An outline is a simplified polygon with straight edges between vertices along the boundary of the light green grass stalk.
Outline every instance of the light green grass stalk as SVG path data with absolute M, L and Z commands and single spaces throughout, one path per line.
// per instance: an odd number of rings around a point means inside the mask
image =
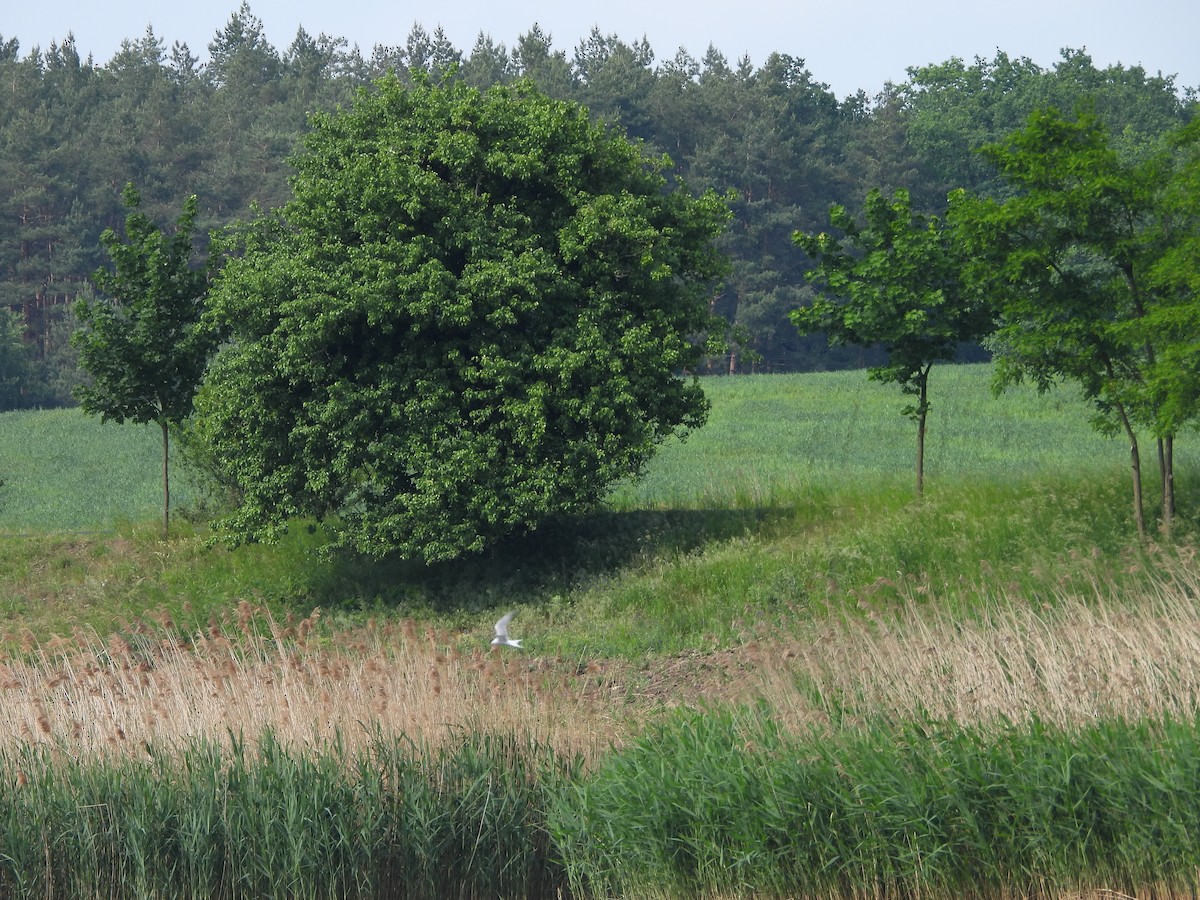
M 595 774 L 556 799 L 550 822 L 576 890 L 598 896 L 647 897 L 741 896 L 990 897 L 1076 896 L 1100 889 L 1132 897 L 1149 888 L 1167 888 L 1159 896 L 1186 896 L 1195 889 L 1200 811 L 1192 796 L 1200 787 L 1200 720 L 1135 724 L 1109 720 L 1062 732 L 1041 724 L 966 728 L 925 720 L 900 724 L 868 723 L 856 730 L 789 735 L 776 728 L 766 707 L 734 713 L 718 710 L 682 715 L 606 761 Z
M 544 829 L 545 792 L 573 775 L 573 765 L 522 739 L 465 737 L 455 746 L 434 750 L 378 737 L 368 748 L 348 753 L 336 741 L 306 749 L 286 748 L 266 731 L 252 745 L 240 740 L 221 747 L 203 740 L 168 749 L 148 743 L 141 758 L 76 759 L 57 747 L 0 750 L 5 775 L 0 780 L 0 895 L 5 897 L 108 898 L 330 898 L 553 897 L 566 885 Z

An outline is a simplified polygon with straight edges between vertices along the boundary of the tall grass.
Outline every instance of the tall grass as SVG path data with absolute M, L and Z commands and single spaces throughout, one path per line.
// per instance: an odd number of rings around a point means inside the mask
M 793 637 L 766 631 L 741 648 L 682 659 L 665 683 L 638 666 L 473 652 L 483 640 L 387 622 L 353 632 L 326 630 L 319 616 L 279 623 L 249 603 L 188 638 L 164 617 L 103 639 L 83 633 L 37 645 L 10 634 L 0 684 L 0 895 L 84 897 L 622 896 L 1051 897 L 1102 889 L 1188 897 L 1197 870 L 1200 774 L 1200 582 L 1186 551 L 1143 573 L 1137 598 L 1103 582 L 1032 608 L 1022 597 L 995 595 L 969 617 L 953 615 L 916 580 L 892 585 L 898 600 L 823 619 Z M 703 711 L 667 712 L 688 698 Z
M 903 723 L 873 722 L 852 730 L 815 729 L 797 736 L 779 730 L 764 707 L 735 712 L 715 710 L 681 715 L 605 761 L 598 771 L 557 799 L 550 823 L 577 892 L 598 896 L 1062 897 L 1095 890 L 1101 895 L 1193 896 L 1200 853 L 1194 837 L 1200 827 L 1200 720 L 1102 721 L 1063 731 L 1041 724 L 966 728 L 925 720 Z
M 1038 605 L 981 584 L 975 588 L 984 597 L 969 614 L 953 611 L 917 579 L 880 586 L 897 597 L 882 604 L 865 594 L 860 607 L 826 614 L 785 633 L 747 621 L 741 645 L 648 662 L 485 651 L 489 631 L 453 633 L 414 623 L 373 622 L 356 630 L 326 628 L 318 610 L 301 620 L 279 621 L 247 601 L 194 634 L 181 633 L 165 613 L 103 638 L 82 630 L 38 644 L 29 632 L 8 632 L 0 655 L 0 747 L 35 743 L 61 747 L 80 757 L 139 754 L 145 745 L 172 746 L 200 737 L 220 745 L 231 736 L 271 732 L 286 747 L 322 746 L 336 739 L 350 749 L 369 742 L 377 730 L 438 747 L 464 733 L 499 734 L 515 731 L 564 754 L 591 760 L 624 743 L 668 708 L 699 703 L 769 703 L 784 726 L 796 732 L 815 726 L 849 728 L 885 717 L 896 720 L 932 718 L 973 727 L 1035 719 L 1066 729 L 1099 719 L 1190 718 L 1200 709 L 1200 582 L 1191 553 L 1182 552 L 1132 581 L 1096 582 L 1085 590 L 1065 589 Z
M 619 487 L 609 509 L 505 542 L 489 553 L 445 567 L 317 554 L 321 534 L 298 527 L 281 546 L 205 550 L 203 528 L 183 525 L 169 544 L 126 524 L 115 535 L 9 539 L 0 555 L 0 896 L 612 896 L 1060 896 L 1090 889 L 1188 895 L 1198 867 L 1194 805 L 1200 693 L 1200 588 L 1188 509 L 1170 549 L 1132 541 L 1123 449 L 1089 432 L 1084 408 L 1066 394 L 989 396 L 986 366 L 935 372 L 926 498 L 912 497 L 912 433 L 895 394 L 855 373 L 710 381 L 712 424 L 656 458 L 645 482 Z M 117 507 L 89 490 L 124 465 L 62 434 L 50 469 L 2 468 L 0 528 L 108 526 Z M 66 488 L 92 513 L 7 517 L 32 502 L 18 485 L 74 468 L 94 484 Z M 485 653 L 492 620 L 516 604 L 528 654 Z M 147 520 L 158 503 L 156 445 L 147 441 Z M 1184 442 L 1179 457 L 1183 501 L 1194 456 Z M 54 413 L 10 421 L 14 434 Z
M 294 622 L 276 622 L 261 608 L 244 603 L 195 635 L 181 635 L 165 614 L 104 638 L 83 630 L 36 645 L 29 634 L 9 635 L 0 669 L 0 747 L 42 743 L 86 759 L 104 755 L 139 755 L 148 744 L 165 749 L 200 738 L 217 745 L 267 732 L 282 746 L 319 747 L 334 741 L 353 749 L 379 735 L 399 735 L 421 744 L 441 745 L 466 733 L 481 735 L 518 733 L 572 755 L 591 756 L 601 751 L 628 727 L 629 710 L 610 702 L 604 666 L 485 650 L 486 634 L 467 650 L 455 636 L 407 621 L 318 634 L 320 611 Z
M 1065 730 L 1041 723 L 963 728 L 928 719 L 902 723 L 879 720 L 852 729 L 787 732 L 760 706 L 677 714 L 589 769 L 521 737 L 465 737 L 436 749 L 379 736 L 351 751 L 336 741 L 317 747 L 287 747 L 265 732 L 256 742 L 219 747 L 199 739 L 171 749 L 148 743 L 139 757 L 77 758 L 52 745 L 0 749 L 1 895 L 15 897 L 606 897 L 750 896 L 990 898 L 1096 896 L 1191 896 L 1197 886 L 1200 771 L 1200 720 L 1167 718 L 1136 723 L 1108 719 Z
M 335 742 L 315 749 L 286 748 L 267 731 L 251 746 L 239 740 L 222 748 L 201 739 L 167 749 L 147 743 L 142 758 L 83 759 L 47 745 L 0 750 L 6 774 L 0 781 L 0 895 L 7 897 L 109 898 L 114 897 L 285 898 L 554 896 L 566 884 L 546 836 L 544 793 L 575 773 L 574 765 L 521 738 L 465 737 L 455 747 L 436 750 L 380 737 L 353 753 Z
M 1193 551 L 1184 551 L 1181 557 L 1140 573 L 1138 585 L 1097 582 L 1082 590 L 1061 591 L 1038 604 L 979 583 L 974 589 L 985 599 L 968 615 L 953 610 L 915 581 L 886 587 L 905 595 L 904 605 L 876 608 L 867 597 L 858 615 L 841 614 L 816 623 L 800 634 L 752 645 L 755 669 L 769 686 L 763 692 L 789 721 L 847 727 L 883 717 L 898 721 L 931 718 L 978 727 L 1003 722 L 1022 723 L 1032 718 L 1066 729 L 1099 720 L 1190 719 L 1200 711 L 1200 582 Z

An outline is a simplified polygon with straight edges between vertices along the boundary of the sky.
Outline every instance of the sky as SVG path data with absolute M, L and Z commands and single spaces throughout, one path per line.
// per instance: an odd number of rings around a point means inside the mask
M 840 99 L 861 89 L 873 96 L 888 82 L 904 82 L 909 67 L 945 62 L 951 58 L 992 60 L 1000 50 L 1012 57 L 1026 57 L 1046 69 L 1054 65 L 1063 49 L 1086 50 L 1098 67 L 1140 65 L 1150 74 L 1175 75 L 1176 88 L 1200 87 L 1200 3 L 1195 0 L 1004 0 L 687 0 L 609 0 L 605 3 L 442 0 L 424 5 L 351 0 L 250 0 L 250 11 L 262 21 L 267 38 L 282 53 L 302 27 L 313 36 L 345 37 L 368 57 L 376 44 L 403 45 L 415 22 L 431 32 L 440 25 L 453 45 L 467 54 L 481 32 L 510 47 L 536 23 L 568 57 L 594 27 L 631 43 L 645 36 L 658 59 L 670 59 L 681 46 L 700 59 L 711 43 L 733 63 L 746 54 L 757 68 L 774 50 L 803 60 L 815 81 L 826 83 Z M 241 0 L 178 0 L 168 3 L 139 0 L 58 0 L 44 3 L 11 1 L 0 14 L 0 38 L 19 40 L 22 55 L 73 33 L 79 53 L 103 65 L 119 49 L 122 39 L 141 38 L 149 25 L 168 48 L 178 40 L 204 61 L 208 45 L 239 7 Z

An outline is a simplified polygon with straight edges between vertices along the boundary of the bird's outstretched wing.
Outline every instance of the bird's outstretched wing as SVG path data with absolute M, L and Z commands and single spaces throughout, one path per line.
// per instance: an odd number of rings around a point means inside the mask
M 509 639 L 508 632 L 508 626 L 515 614 L 515 610 L 504 615 L 495 625 L 495 638 L 506 643 Z

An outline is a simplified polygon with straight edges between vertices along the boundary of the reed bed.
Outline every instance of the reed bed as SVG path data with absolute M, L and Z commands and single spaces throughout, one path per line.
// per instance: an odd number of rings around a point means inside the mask
M 106 638 L 83 630 L 36 645 L 28 635 L 7 635 L 0 664 L 0 746 L 47 745 L 85 759 L 113 753 L 140 754 L 148 744 L 163 748 L 199 740 L 226 745 L 268 732 L 283 746 L 321 747 L 336 739 L 350 750 L 383 733 L 434 747 L 464 734 L 519 734 L 569 755 L 589 756 L 608 746 L 623 727 L 624 705 L 609 703 L 605 672 L 600 666 L 484 649 L 485 644 L 463 651 L 461 637 L 406 622 L 346 631 L 320 630 L 320 610 L 298 621 L 276 622 L 263 608 L 244 601 L 232 612 L 211 622 L 206 632 L 181 636 L 165 613 L 147 617 Z
M 379 736 L 351 751 L 336 739 L 320 747 L 285 747 L 269 731 L 261 734 L 253 747 L 238 739 L 219 744 L 199 739 L 164 751 L 150 743 L 143 758 L 115 755 L 89 760 L 76 759 L 45 743 L 0 749 L 6 775 L 0 781 L 0 896 L 82 898 L 476 898 L 501 896 L 556 897 L 566 888 L 566 878 L 552 850 L 545 822 L 546 794 L 574 776 L 571 763 L 526 740 L 466 736 L 455 746 L 437 750 Z
M 864 598 L 855 613 L 821 623 L 802 639 L 759 645 L 755 667 L 764 680 L 763 695 L 798 723 L 867 720 L 885 716 L 895 721 L 925 718 L 976 725 L 1037 720 L 1065 728 L 1105 719 L 1192 718 L 1200 709 L 1200 575 L 1190 553 L 1140 573 L 1137 591 L 1094 579 L 1089 593 L 1059 592 L 1038 603 L 978 584 L 969 590 L 987 601 L 976 602 L 969 616 L 948 613 L 950 605 L 929 597 L 927 587 L 917 579 L 887 584 L 890 601 L 876 605 Z
M 592 897 L 791 896 L 843 898 L 1195 897 L 1200 881 L 1200 574 L 1185 550 L 1130 578 L 1048 596 L 1038 603 L 1002 590 L 958 617 L 919 579 L 902 579 L 862 595 L 859 608 L 784 640 L 768 631 L 744 645 L 638 664 L 575 661 L 485 650 L 479 636 L 433 631 L 410 621 L 349 631 L 327 628 L 318 611 L 298 621 L 278 621 L 247 601 L 197 634 L 185 635 L 161 612 L 105 638 L 82 632 L 41 643 L 9 633 L 0 646 L 0 897 Z
M 575 891 L 595 896 L 648 897 L 745 896 L 928 898 L 1101 897 L 1195 897 L 1199 864 L 1200 719 L 1141 722 L 1106 720 L 1063 731 L 1040 722 L 970 727 L 924 720 L 896 723 L 878 721 L 835 732 L 819 727 L 794 735 L 778 727 L 768 706 L 685 715 L 654 729 L 557 797 L 550 825 Z
M 0 750 L 0 897 L 691 897 L 968 898 L 1195 897 L 1200 860 L 1200 720 L 1102 721 L 1064 731 L 1039 722 L 966 728 L 949 723 L 876 721 L 836 732 L 816 727 L 795 734 L 780 727 L 768 705 L 675 714 L 589 768 L 520 737 L 463 737 L 436 750 L 381 735 L 351 751 L 337 741 L 321 747 L 286 747 L 265 732 L 253 749 L 237 739 L 224 746 L 200 741 L 162 753 L 150 744 L 144 758 L 116 756 L 81 761 L 45 744 Z
M 147 617 L 108 637 L 82 631 L 37 645 L 28 634 L 0 634 L 0 747 L 31 743 L 67 747 L 77 756 L 138 752 L 144 745 L 249 739 L 268 729 L 285 746 L 322 746 L 335 737 L 352 748 L 380 733 L 435 746 L 464 734 L 522 734 L 563 754 L 590 760 L 625 742 L 672 707 L 767 701 L 783 724 L 795 732 L 819 724 L 838 728 L 884 717 L 896 721 L 929 718 L 970 726 L 1036 720 L 1065 728 L 1102 719 L 1191 718 L 1200 708 L 1200 573 L 1186 555 L 1142 572 L 1137 588 L 1094 580 L 1088 593 L 1063 592 L 1037 603 L 977 584 L 966 588 L 985 598 L 957 616 L 918 579 L 901 580 L 859 600 L 859 609 L 804 625 L 785 639 L 769 629 L 740 645 L 652 660 L 574 660 L 488 648 L 481 636 L 437 631 L 409 620 L 351 630 L 323 628 L 319 610 L 299 621 L 277 622 L 261 607 L 244 602 L 200 633 L 182 636 L 164 613 Z

